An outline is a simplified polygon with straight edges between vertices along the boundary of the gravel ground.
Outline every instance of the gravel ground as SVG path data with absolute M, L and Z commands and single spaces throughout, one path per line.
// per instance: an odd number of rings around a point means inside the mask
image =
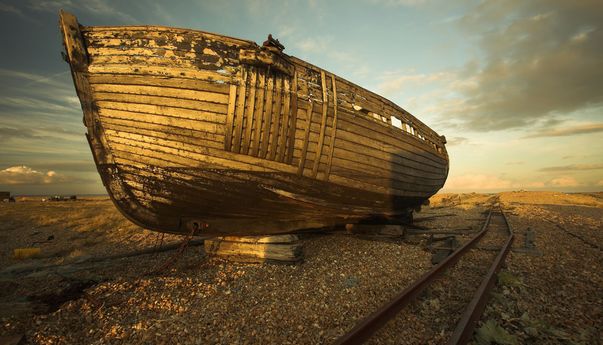
M 511 252 L 508 261 L 508 268 L 499 277 L 499 283 L 492 302 L 486 311 L 482 324 L 490 323 L 501 334 L 498 338 L 510 344 L 602 344 L 603 335 L 603 251 L 592 247 L 593 243 L 599 247 L 603 246 L 603 193 L 581 194 L 546 193 L 502 193 L 500 200 L 510 212 L 509 220 L 514 228 L 517 238 L 513 248 L 523 247 L 526 229 L 530 227 L 536 233 L 536 246 L 542 255 L 529 255 Z M 567 233 L 567 231 L 587 240 L 586 242 Z M 560 229 L 555 223 L 559 223 L 565 230 Z
M 498 252 L 485 250 L 471 249 L 456 264 L 429 287 L 425 291 L 422 296 L 409 305 L 387 324 L 370 340 L 369 344 L 445 344 L 450 337 L 457 323 L 488 270 Z M 493 218 L 489 229 L 474 247 L 500 247 L 508 237 L 506 227 L 501 223 L 499 218 Z M 460 238 L 461 245 L 471 238 Z M 472 232 L 473 236 L 477 231 Z
M 41 198 L 18 198 L 18 203 L 0 203 L 0 268 L 22 264 L 23 261 L 13 259 L 13 249 L 18 248 L 37 247 L 41 248 L 41 254 L 26 264 L 60 264 L 80 260 L 85 257 L 113 255 L 147 247 L 154 244 L 158 238 L 158 234 L 141 228 L 128 221 L 117 211 L 108 197 L 96 197 L 77 201 L 53 202 L 40 202 Z M 179 240 L 178 236 L 164 235 L 164 243 L 172 243 Z M 48 241 L 51 235 L 53 240 Z
M 157 274 L 144 275 L 169 259 L 174 251 L 81 265 L 78 271 L 47 270 L 15 278 L 0 278 L 0 334 L 24 334 L 30 344 L 129 344 L 133 343 L 230 344 L 306 344 L 330 343 L 430 268 L 431 254 L 422 249 L 428 236 L 413 236 L 405 241 L 399 239 L 379 240 L 337 232 L 332 234 L 308 234 L 302 236 L 305 260 L 296 265 L 240 264 L 204 256 L 200 247 L 190 247 L 173 267 Z M 518 343 L 596 343 L 601 335 L 602 275 L 603 258 L 600 251 L 551 224 L 548 220 L 559 219 L 565 229 L 601 246 L 602 195 L 522 193 L 502 193 L 500 199 L 512 212 L 510 219 L 518 235 L 515 247 L 521 246 L 522 232 L 529 226 L 537 232 L 536 243 L 543 256 L 510 253 L 508 268 L 482 322 L 480 343 L 493 323 Z M 0 205 L 0 271 L 8 266 L 73 262 L 89 256 L 103 256 L 154 246 L 158 235 L 140 229 L 123 219 L 107 199 L 70 203 L 52 203 L 26 202 Z M 462 312 L 462 286 L 446 286 L 444 279 L 371 341 L 385 343 L 444 343 L 449 330 L 447 318 L 439 316 L 442 309 Z M 467 231 L 466 239 L 479 229 L 484 210 L 496 195 L 465 194 L 459 195 L 444 194 L 433 197 L 432 204 L 416 216 L 420 225 L 433 229 Z M 55 240 L 40 245 L 44 257 L 17 261 L 10 256 L 14 248 L 29 246 L 31 238 L 46 239 L 52 233 Z M 489 251 L 473 251 L 471 260 L 491 260 Z M 448 275 L 465 274 L 463 259 Z M 178 241 L 176 236 L 165 237 L 168 242 Z
M 398 243 L 382 243 L 332 235 L 311 237 L 304 240 L 306 261 L 296 266 L 235 264 L 216 259 L 201 258 L 198 253 L 189 255 L 169 272 L 155 277 L 124 276 L 96 285 L 86 291 L 86 297 L 65 304 L 56 313 L 35 317 L 35 327 L 26 334 L 35 343 L 167 343 L 174 342 L 186 344 L 203 343 L 321 343 L 330 341 L 353 325 L 354 321 L 373 309 L 428 268 L 428 255 L 417 247 Z M 145 263 L 128 267 L 138 271 Z

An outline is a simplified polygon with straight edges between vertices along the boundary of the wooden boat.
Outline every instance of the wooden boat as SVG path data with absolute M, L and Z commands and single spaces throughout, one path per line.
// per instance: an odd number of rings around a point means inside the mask
M 448 158 L 445 139 L 399 106 L 342 78 L 283 52 L 284 47 L 271 37 L 261 46 L 249 41 L 201 31 L 155 26 L 81 26 L 72 14 L 60 12 L 60 26 L 77 93 L 82 105 L 89 143 L 103 183 L 118 209 L 129 219 L 142 227 L 162 232 L 246 235 L 284 233 L 306 228 L 358 222 L 369 219 L 409 218 L 409 214 L 443 186 L 448 173 Z

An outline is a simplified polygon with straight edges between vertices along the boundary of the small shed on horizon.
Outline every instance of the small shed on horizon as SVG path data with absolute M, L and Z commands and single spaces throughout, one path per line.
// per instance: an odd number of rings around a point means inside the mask
M 0 191 L 0 201 L 9 201 L 11 197 L 10 192 L 6 191 Z

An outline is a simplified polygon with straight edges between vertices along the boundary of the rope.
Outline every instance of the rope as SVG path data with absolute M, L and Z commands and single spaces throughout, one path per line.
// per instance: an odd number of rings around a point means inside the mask
M 175 264 L 182 256 L 184 252 L 188 246 L 193 237 L 193 233 L 196 230 L 192 227 L 190 233 L 186 235 L 182 242 L 175 253 L 169 258 L 163 262 L 160 266 L 153 270 L 147 272 L 142 275 L 148 276 L 157 274 L 161 272 Z M 161 240 L 163 243 L 163 235 Z

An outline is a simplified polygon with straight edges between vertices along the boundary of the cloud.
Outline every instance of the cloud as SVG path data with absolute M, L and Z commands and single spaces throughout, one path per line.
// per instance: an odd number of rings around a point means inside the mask
M 600 163 L 596 164 L 576 164 L 563 166 L 559 166 L 545 167 L 538 170 L 539 171 L 544 172 L 548 172 L 571 171 L 575 171 L 594 170 L 603 169 L 603 163 Z
M 447 146 L 452 146 L 465 144 L 469 143 L 469 139 L 464 137 L 454 137 L 450 138 L 447 138 Z
M 305 55 L 309 55 L 311 54 L 315 56 L 319 55 L 327 58 L 330 60 L 345 66 L 352 71 L 356 71 L 363 70 L 366 66 L 365 62 L 359 59 L 353 50 L 344 50 L 335 47 L 333 36 L 327 36 L 311 37 L 300 38 L 293 43 L 295 47 Z
M 80 131 L 75 131 L 57 126 L 41 126 L 37 128 L 12 127 L 2 126 L 0 122 L 0 144 L 6 144 L 10 141 L 17 140 L 22 140 L 33 143 L 34 141 L 38 141 L 34 144 L 39 144 L 39 141 L 49 141 L 50 140 L 64 142 L 70 141 L 71 142 L 75 141 L 79 142 L 82 140 L 84 129 Z M 22 145 L 23 141 L 18 141 L 19 145 Z
M 294 44 L 303 52 L 306 53 L 314 53 L 325 54 L 326 56 L 339 62 L 343 62 L 350 63 L 357 62 L 357 60 L 354 56 L 354 54 L 338 49 L 334 49 L 333 45 L 334 39 L 332 36 L 325 36 L 321 37 L 307 37 Z
M 597 182 L 596 185 L 599 186 L 603 186 L 603 180 L 601 180 Z
M 523 161 L 509 161 L 511 162 L 507 162 L 504 164 L 509 165 L 522 165 L 526 163 Z
M 79 113 L 79 100 L 75 94 L 69 72 L 65 72 L 49 75 L 41 75 L 15 70 L 0 69 L 0 77 L 3 81 L 3 85 L 10 85 L 10 87 L 0 87 L 3 91 L 0 95 L 0 110 L 5 116 L 9 109 L 12 113 L 10 117 L 18 116 L 14 112 L 26 112 L 27 119 L 31 119 L 31 115 L 51 115 L 55 123 L 58 116 L 63 117 Z
M 465 175 L 449 177 L 443 189 L 452 190 L 496 190 L 512 188 L 513 186 L 512 182 L 508 180 L 505 180 L 493 175 L 477 174 L 467 174 Z
M 26 166 L 13 166 L 0 171 L 0 184 L 5 185 L 20 185 L 24 184 L 35 185 L 50 184 L 66 182 L 73 180 L 61 174 L 57 174 L 54 170 L 49 170 L 45 172 L 36 171 Z
M 388 6 L 401 6 L 414 7 L 422 5 L 428 2 L 426 1 L 428 0 L 370 0 L 371 3 L 376 4 L 382 4 Z
M 600 43 L 603 39 L 603 2 L 594 0 L 577 1 L 547 0 L 524 1 L 518 0 L 503 1 L 485 0 L 468 10 L 466 15 L 458 21 L 468 40 L 477 42 L 481 51 L 480 57 L 467 64 L 465 69 L 458 72 L 457 80 L 471 79 L 472 83 L 459 85 L 454 91 L 459 94 L 455 107 L 440 115 L 447 118 L 453 116 L 463 127 L 478 131 L 501 130 L 533 125 L 537 121 L 562 117 L 568 113 L 600 106 L 603 102 L 603 47 Z M 578 134 L 579 129 L 576 133 L 561 131 L 560 135 Z M 587 131 L 599 128 L 585 129 Z
M 588 123 L 590 124 L 585 124 L 562 128 L 557 128 L 541 130 L 537 132 L 524 137 L 523 138 L 553 137 L 566 136 L 595 133 L 603 131 L 603 123 Z
M 556 187 L 575 187 L 581 185 L 572 177 L 561 177 L 550 180 L 549 185 Z
M 12 77 L 27 80 L 33 83 L 39 83 L 57 87 L 64 87 L 64 83 L 59 82 L 55 79 L 62 75 L 66 75 L 70 73 L 69 71 L 62 72 L 52 75 L 46 76 L 25 72 L 16 70 L 12 70 L 0 68 L 0 77 Z M 26 86 L 30 86 L 32 83 L 26 83 Z
M 306 52 L 310 52 L 315 53 L 323 51 L 329 48 L 330 45 L 334 38 L 325 36 L 323 37 L 308 37 L 299 41 L 296 45 L 301 51 Z
M 0 78 L 3 82 L 0 88 L 0 141 L 5 142 L 9 139 L 44 139 L 50 137 L 74 140 L 76 132 L 79 137 L 83 131 L 79 118 L 81 118 L 81 109 L 78 98 L 75 94 L 69 72 L 65 72 L 44 75 L 16 70 L 0 69 Z
M 121 11 L 105 0 L 88 0 L 84 1 L 62 0 L 37 0 L 33 1 L 30 1 L 28 7 L 33 10 L 50 12 L 53 13 L 57 13 L 59 9 L 64 9 L 79 12 L 81 11 L 91 13 L 97 15 L 102 15 L 114 17 L 126 22 L 139 22 L 136 18 L 131 15 Z
M 78 172 L 97 172 L 96 165 L 92 159 L 88 159 L 86 160 L 73 160 L 69 161 L 51 160 L 44 162 L 46 164 L 38 164 L 41 166 L 51 166 L 55 169 L 63 171 Z M 35 168 L 37 165 L 32 164 L 32 168 L 36 169 Z
M 451 72 L 440 72 L 421 74 L 423 73 L 408 74 L 403 72 L 401 73 L 393 73 L 389 72 L 382 76 L 383 81 L 377 87 L 380 92 L 386 94 L 392 94 L 400 92 L 402 90 L 407 89 L 411 90 L 417 86 L 421 86 L 438 82 L 451 82 L 456 76 Z
M 496 191 L 516 189 L 531 189 L 562 188 L 582 186 L 583 184 L 578 182 L 575 178 L 567 176 L 563 176 L 545 180 L 537 180 L 527 181 L 523 179 L 519 181 L 486 174 L 471 173 L 463 175 L 450 177 L 444 186 L 444 190 L 459 191 Z
M 9 4 L 1 3 L 0 4 L 0 12 L 5 12 L 12 13 L 16 14 L 21 15 L 23 14 L 21 10 Z
M 544 188 L 548 185 L 544 182 L 540 181 L 536 181 L 527 183 L 521 185 L 521 188 L 536 188 L 536 189 L 540 188 Z
M 0 127 L 0 144 L 11 139 L 44 139 L 49 137 L 42 136 L 32 130 L 28 129 L 20 129 L 8 127 Z

